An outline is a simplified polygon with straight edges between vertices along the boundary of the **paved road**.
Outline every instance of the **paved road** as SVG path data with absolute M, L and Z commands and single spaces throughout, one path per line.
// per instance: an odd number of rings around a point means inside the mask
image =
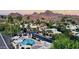
M 3 35 L 3 37 L 9 49 L 13 49 L 13 47 L 11 43 L 11 38 L 7 36 Z
M 8 49 L 8 47 L 6 43 L 1 34 L 0 35 L 0 49 Z

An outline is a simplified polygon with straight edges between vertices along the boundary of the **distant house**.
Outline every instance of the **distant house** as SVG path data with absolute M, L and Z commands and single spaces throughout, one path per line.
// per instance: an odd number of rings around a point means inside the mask
M 67 29 L 72 30 L 76 30 L 77 28 L 77 26 L 75 25 L 69 24 L 71 25 L 67 25 L 66 28 Z
M 75 25 L 69 24 L 71 25 L 67 25 L 66 28 L 66 29 L 70 30 L 73 36 L 79 37 L 79 32 L 76 30 L 79 29 L 79 25 Z
M 31 28 L 37 28 L 39 26 L 35 25 L 30 25 Z
M 51 29 L 46 29 L 44 30 L 50 33 L 56 34 L 60 34 L 62 33 L 56 30 L 58 29 L 53 28 Z
M 28 24 L 24 24 L 24 28 L 27 28 Z M 20 28 L 23 28 L 23 25 L 20 25 Z

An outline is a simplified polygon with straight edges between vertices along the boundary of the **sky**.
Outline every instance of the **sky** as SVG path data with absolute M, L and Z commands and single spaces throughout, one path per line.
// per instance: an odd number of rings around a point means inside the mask
M 32 14 L 34 12 L 40 13 L 41 12 L 45 12 L 45 10 L 0 10 L 0 15 L 8 15 L 10 13 L 16 13 L 16 12 L 24 15 L 25 14 Z M 58 13 L 71 15 L 79 15 L 79 10 L 50 10 L 54 13 Z

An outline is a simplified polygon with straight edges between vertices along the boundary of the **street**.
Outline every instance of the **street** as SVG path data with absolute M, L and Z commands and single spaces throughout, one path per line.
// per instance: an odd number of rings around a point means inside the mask
M 0 35 L 0 49 L 8 49 L 8 47 L 1 34 Z

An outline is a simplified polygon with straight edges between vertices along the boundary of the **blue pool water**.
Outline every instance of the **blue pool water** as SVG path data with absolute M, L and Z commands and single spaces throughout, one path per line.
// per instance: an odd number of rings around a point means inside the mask
M 33 35 L 34 35 L 38 38 L 45 41 L 52 43 L 52 38 L 47 38 L 44 36 L 39 35 L 35 32 L 26 32 Z
M 21 45 L 31 45 L 31 46 L 35 44 L 35 41 L 33 39 L 27 38 L 29 39 L 24 39 L 21 43 Z

